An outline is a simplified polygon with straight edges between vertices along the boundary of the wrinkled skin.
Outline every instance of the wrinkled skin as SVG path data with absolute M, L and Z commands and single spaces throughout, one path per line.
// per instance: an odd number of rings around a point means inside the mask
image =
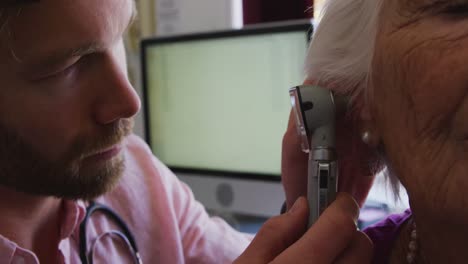
M 462 247 L 467 244 L 468 198 L 467 194 L 468 182 L 468 150 L 467 146 L 468 130 L 468 66 L 468 10 L 466 1 L 398 0 L 400 1 L 386 1 L 382 13 L 376 45 L 371 82 L 373 93 L 368 110 L 371 118 L 367 121 L 371 123 L 381 138 L 390 166 L 407 190 L 417 227 L 420 246 L 419 260 L 431 260 L 431 263 L 465 263 L 468 253 Z M 394 252 L 394 262 L 398 263 L 406 252 Z M 405 244 L 403 234 L 399 240 Z

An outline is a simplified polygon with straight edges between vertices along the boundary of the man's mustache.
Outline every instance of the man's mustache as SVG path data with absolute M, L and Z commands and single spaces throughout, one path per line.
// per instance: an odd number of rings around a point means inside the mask
M 78 157 L 81 159 L 100 152 L 122 142 L 124 138 L 131 134 L 133 129 L 134 124 L 133 119 L 121 119 L 111 124 L 101 127 L 98 135 L 92 138 L 88 136 L 78 138 L 73 145 L 70 152 L 70 156 L 72 160 Z

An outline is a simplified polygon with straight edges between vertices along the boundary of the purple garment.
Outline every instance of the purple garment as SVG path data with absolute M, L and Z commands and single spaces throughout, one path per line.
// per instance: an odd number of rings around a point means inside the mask
M 371 239 L 374 244 L 374 253 L 372 263 L 375 264 L 384 264 L 389 262 L 390 255 L 394 244 L 402 227 L 411 216 L 412 214 L 410 209 L 407 209 L 406 211 L 400 214 L 394 214 L 382 221 L 363 230 L 364 233 Z

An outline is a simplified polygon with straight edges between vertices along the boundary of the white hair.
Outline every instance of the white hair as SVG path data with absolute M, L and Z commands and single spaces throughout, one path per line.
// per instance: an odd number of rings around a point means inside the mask
M 383 0 L 328 0 L 325 4 L 323 9 L 322 18 L 315 31 L 310 45 L 305 65 L 306 77 L 318 84 L 325 84 L 332 87 L 337 92 L 349 95 L 353 98 L 362 93 L 367 92 L 368 84 L 368 79 L 374 51 L 374 46 L 377 33 L 378 19 L 383 4 Z
M 385 0 L 326 0 L 320 21 L 312 37 L 305 63 L 306 78 L 315 84 L 327 87 L 340 94 L 348 95 L 351 99 L 351 107 L 353 106 L 357 97 L 361 95 L 363 100 L 367 99 L 371 90 L 369 79 L 371 74 L 371 67 L 374 54 L 379 22 L 379 17 Z M 400 182 L 385 161 L 385 157 L 382 157 L 386 165 L 382 172 L 386 177 L 393 191 L 395 199 L 399 199 Z

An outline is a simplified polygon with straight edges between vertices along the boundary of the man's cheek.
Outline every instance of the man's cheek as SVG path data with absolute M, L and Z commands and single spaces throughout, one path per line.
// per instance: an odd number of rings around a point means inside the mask
M 62 130 L 57 129 L 56 131 L 47 126 L 39 126 L 37 127 L 29 127 L 25 129 L 19 130 L 17 132 L 22 139 L 37 153 L 46 160 L 52 162 L 60 159 L 66 149 L 67 142 L 64 138 L 63 134 L 58 132 Z

